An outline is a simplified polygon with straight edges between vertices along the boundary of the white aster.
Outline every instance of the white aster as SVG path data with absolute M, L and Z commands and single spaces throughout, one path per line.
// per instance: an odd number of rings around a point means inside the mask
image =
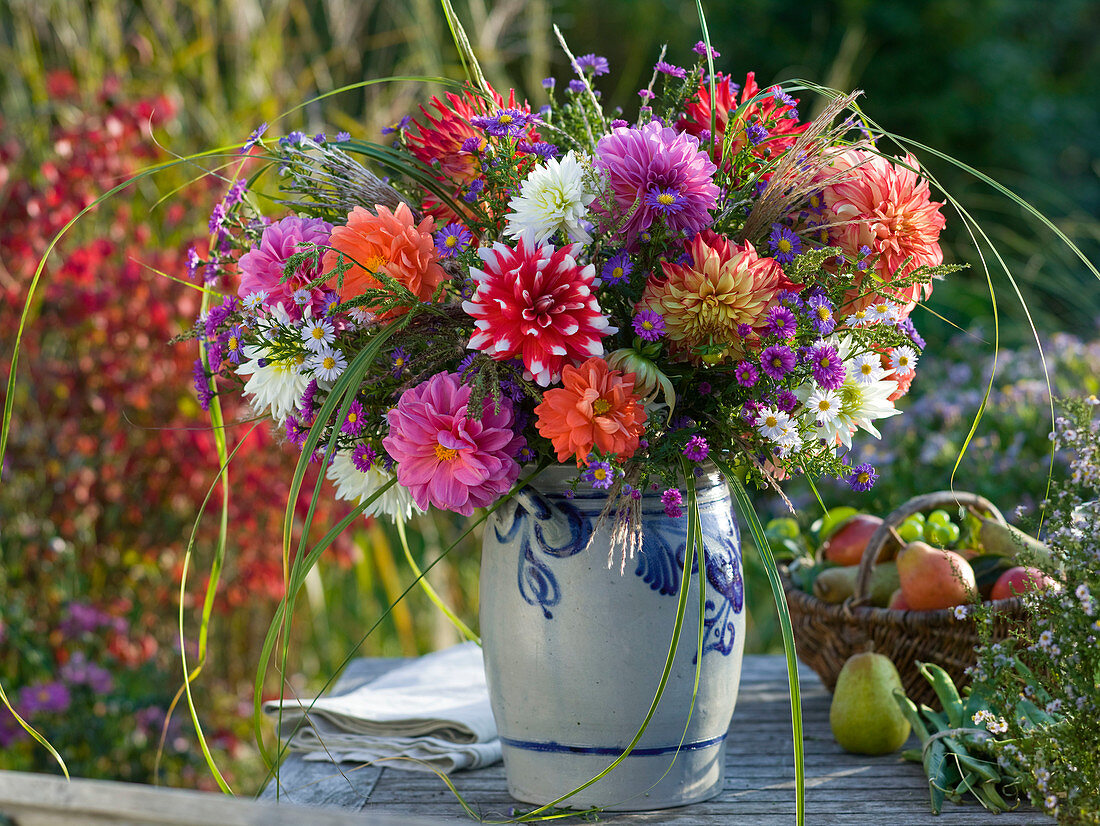
M 382 487 L 394 479 L 394 475 L 372 465 L 365 473 L 356 467 L 350 452 L 336 451 L 325 475 L 336 485 L 336 498 L 357 503 L 371 496 Z M 366 517 L 384 515 L 394 519 L 400 516 L 408 520 L 414 512 L 420 513 L 407 489 L 398 484 L 394 484 L 363 511 Z
M 311 356 L 306 363 L 306 368 L 312 372 L 315 378 L 328 382 L 335 381 L 347 367 L 347 361 L 340 349 L 326 349 Z
M 835 420 L 840 412 L 840 398 L 837 392 L 833 390 L 829 390 L 818 387 L 808 397 L 805 404 L 812 418 L 822 424 L 828 424 Z
M 351 309 L 348 313 L 351 319 L 359 325 L 362 326 L 373 321 L 375 317 L 374 314 L 362 307 L 356 307 Z
M 882 379 L 885 375 L 885 371 L 881 365 L 881 359 L 879 355 L 874 353 L 865 353 L 853 358 L 849 364 L 848 375 L 852 375 L 856 382 L 862 384 L 869 384 Z
M 265 289 L 248 293 L 243 300 L 243 307 L 246 311 L 253 312 L 257 311 L 261 308 L 268 297 L 268 293 Z
M 586 185 L 584 168 L 577 158 L 575 152 L 571 151 L 560 160 L 551 158 L 543 165 L 536 167 L 523 182 L 519 194 L 510 199 L 505 235 L 511 238 L 526 234 L 537 244 L 543 243 L 558 230 L 574 241 L 589 243 L 592 239 L 582 224 L 588 207 L 596 196 Z
M 901 317 L 901 309 L 900 305 L 885 299 L 881 299 L 866 309 L 866 320 L 870 323 L 897 323 Z
M 910 376 L 914 373 L 918 358 L 915 349 L 906 345 L 895 347 L 889 359 L 890 368 L 896 376 L 904 378 Z
M 778 442 L 789 433 L 790 418 L 787 413 L 772 407 L 764 407 L 757 412 L 756 425 L 759 433 L 765 438 Z
M 267 413 L 280 424 L 292 413 L 296 411 L 310 378 L 302 370 L 304 359 L 300 356 L 279 360 L 267 359 L 267 348 L 255 345 L 245 345 L 243 352 L 246 360 L 237 367 L 238 374 L 250 376 L 242 389 L 254 412 L 261 415 Z M 260 359 L 266 360 L 261 367 Z
M 321 353 L 328 349 L 335 340 L 335 332 L 334 325 L 326 319 L 307 319 L 301 331 L 301 337 L 307 349 L 315 353 Z

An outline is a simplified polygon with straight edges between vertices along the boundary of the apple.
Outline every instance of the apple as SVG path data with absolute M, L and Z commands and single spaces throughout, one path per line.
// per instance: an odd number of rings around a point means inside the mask
M 838 565 L 845 566 L 858 564 L 871 537 L 883 522 L 881 518 L 868 514 L 856 514 L 844 522 L 820 547 L 825 559 Z
M 992 600 L 1004 599 L 1022 594 L 1028 591 L 1044 590 L 1058 587 L 1058 582 L 1041 570 L 1030 566 L 1016 566 L 1002 573 L 993 586 L 990 596 Z

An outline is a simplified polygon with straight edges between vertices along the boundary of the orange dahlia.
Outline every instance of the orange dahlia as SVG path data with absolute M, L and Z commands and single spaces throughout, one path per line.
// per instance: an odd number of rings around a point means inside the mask
M 604 454 L 614 454 L 621 458 L 628 458 L 635 453 L 644 430 L 646 415 L 639 398 L 634 392 L 635 374 L 612 370 L 602 358 L 592 357 L 577 367 L 566 365 L 562 374 L 562 387 L 545 391 L 542 402 L 535 408 L 537 428 L 541 435 L 551 441 L 560 462 L 564 462 L 572 455 L 579 465 L 587 463 L 588 457 L 595 447 Z
M 748 72 L 738 101 L 737 87 L 728 76 L 716 72 L 714 105 L 717 139 L 713 157 L 717 164 L 720 160 L 724 139 L 731 132 L 731 148 L 727 158 L 732 158 L 750 141 L 746 130 L 751 125 L 772 123 L 767 127 L 768 137 L 755 146 L 752 153 L 759 158 L 777 157 L 794 144 L 799 134 L 808 128 L 808 124 L 798 124 L 796 100 L 783 96 L 779 87 L 772 87 L 766 95 L 737 113 L 731 125 L 730 118 L 740 105 L 744 104 L 760 92 L 753 72 Z M 685 107 L 685 114 L 678 124 L 679 129 L 697 137 L 710 132 L 712 103 L 709 82 L 704 78 L 695 96 Z
M 323 264 L 326 271 L 334 269 L 342 252 L 352 266 L 344 273 L 341 287 L 335 276 L 326 285 L 331 289 L 339 291 L 342 300 L 348 300 L 362 294 L 365 290 L 385 288 L 374 274 L 382 271 L 403 285 L 423 301 L 430 301 L 435 290 L 448 277 L 440 264 L 432 235 L 435 220 L 428 216 L 417 224 L 408 206 L 401 202 L 393 212 L 381 205 L 376 206 L 377 215 L 361 207 L 355 207 L 348 217 L 346 226 L 334 226 L 329 243 L 332 248 L 325 255 Z
M 892 279 L 903 276 L 920 266 L 934 266 L 942 263 L 943 257 L 938 238 L 946 220 L 940 210 L 944 203 L 931 201 L 929 183 L 918 174 L 919 166 L 911 154 L 903 160 L 911 169 L 895 165 L 885 158 L 865 150 L 848 150 L 837 157 L 832 165 L 835 170 L 848 170 L 848 175 L 824 189 L 825 204 L 833 215 L 833 241 L 851 258 L 861 257 L 860 247 L 868 247 L 875 258 L 875 273 L 885 284 L 880 288 L 885 295 L 912 308 L 916 301 L 928 298 L 933 290 L 931 280 L 901 289 L 891 289 L 888 285 Z M 846 296 L 846 311 L 850 312 L 870 306 L 878 299 L 878 294 L 862 276 Z M 911 263 L 901 271 L 902 262 L 911 257 Z
M 763 325 L 765 313 L 779 292 L 795 288 L 774 259 L 759 256 L 750 242 L 735 245 L 727 238 L 708 230 L 697 235 L 686 247 L 691 259 L 685 264 L 662 262 L 663 277 L 651 276 L 636 310 L 648 309 L 663 316 L 668 340 L 678 357 L 698 363 L 704 357 L 696 348 L 707 347 L 707 361 L 719 361 L 741 353 L 745 339 L 755 338 L 757 328 Z

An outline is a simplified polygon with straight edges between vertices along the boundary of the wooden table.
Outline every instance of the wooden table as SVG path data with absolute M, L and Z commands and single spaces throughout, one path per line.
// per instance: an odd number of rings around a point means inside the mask
M 807 809 L 807 823 L 834 826 L 964 826 L 1020 826 L 1027 824 L 1050 826 L 1054 821 L 1027 807 L 997 817 L 973 801 L 960 806 L 947 802 L 940 817 L 930 814 L 927 782 L 920 766 L 893 755 L 876 758 L 847 754 L 833 741 L 828 722 L 830 696 L 814 672 L 800 665 L 803 703 Z M 785 659 L 779 656 L 746 656 L 739 698 L 730 731 L 724 792 L 714 799 L 685 807 L 649 813 L 601 814 L 599 819 L 622 824 L 655 823 L 688 826 L 747 824 L 754 826 L 788 826 L 795 822 L 794 768 Z M 263 791 L 262 799 L 355 811 L 367 815 L 402 815 L 446 823 L 471 823 L 453 794 L 435 774 L 369 766 L 308 762 L 293 754 L 282 765 L 278 796 L 273 782 Z M 473 810 L 487 820 L 507 820 L 515 808 L 532 809 L 509 798 L 501 764 L 488 768 L 454 773 L 450 779 Z M 350 691 L 396 665 L 402 660 L 362 659 L 353 662 L 334 687 L 334 694 Z M 581 820 L 570 818 L 556 823 L 577 823 Z

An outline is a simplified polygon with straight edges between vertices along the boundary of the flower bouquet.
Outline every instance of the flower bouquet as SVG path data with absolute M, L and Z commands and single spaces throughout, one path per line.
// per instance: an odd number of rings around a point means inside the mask
M 351 136 L 293 133 L 272 141 L 258 128 L 242 149 L 262 171 L 234 182 L 210 218 L 210 252 L 190 257 L 192 274 L 203 273 L 209 299 L 192 333 L 202 346 L 193 373 L 201 404 L 208 409 L 219 394 L 240 392 L 304 451 L 301 463 L 322 462 L 337 497 L 357 503 L 357 512 L 402 520 L 433 507 L 471 517 L 477 508 L 497 509 L 539 471 L 554 465 L 558 499 L 601 496 L 600 520 L 613 526 L 607 566 L 621 567 L 642 548 L 642 502 L 657 497 L 666 518 L 683 522 L 682 582 L 690 579 L 700 511 L 694 478 L 716 468 L 733 487 L 755 534 L 762 535 L 742 485 L 772 486 L 794 474 L 838 476 L 859 492 L 875 484 L 875 468 L 847 461 L 857 432 L 878 436 L 874 422 L 900 413 L 894 403 L 909 390 L 923 342 L 908 315 L 949 271 L 936 240 L 945 220 L 913 155 L 887 156 L 850 95 L 829 92 L 822 115 L 805 120 L 792 93 L 811 86 L 759 88 L 751 71 L 742 81 L 714 69 L 717 51 L 700 41 L 689 66 L 658 60 L 635 113 L 605 112 L 598 89 L 608 61 L 596 55 L 570 56 L 573 78 L 543 81 L 551 102 L 537 110 L 488 86 L 468 54 L 472 77 L 393 126 L 384 145 Z M 789 621 L 785 641 L 793 663 Z

